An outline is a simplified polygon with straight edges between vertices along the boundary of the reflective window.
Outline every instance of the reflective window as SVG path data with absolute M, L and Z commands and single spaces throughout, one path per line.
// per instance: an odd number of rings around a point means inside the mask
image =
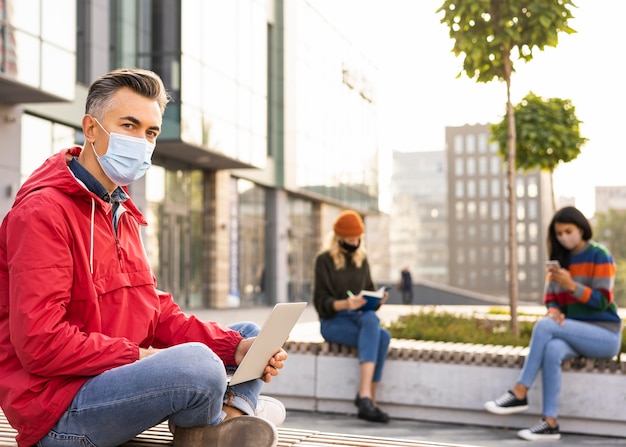
M 475 219 L 476 217 L 476 207 L 477 209 L 476 202 L 474 201 L 468 201 L 467 204 L 467 217 L 471 219 Z
M 142 229 L 147 255 L 161 289 L 171 292 L 177 303 L 186 308 L 199 308 L 208 305 L 208 291 L 204 286 L 204 254 L 207 250 L 205 237 L 206 231 L 204 213 L 202 208 L 204 193 L 204 175 L 202 171 L 181 169 L 169 170 L 162 167 L 153 165 L 145 176 L 147 208 L 144 213 L 149 225 Z
M 284 41 L 292 43 L 285 49 L 285 63 L 288 71 L 283 79 L 285 94 L 284 122 L 285 152 L 292 155 L 285 161 L 285 186 L 331 197 L 362 209 L 378 209 L 379 153 L 376 125 L 377 105 L 374 89 L 377 67 L 365 55 L 341 34 L 310 5 L 306 2 L 284 2 L 285 14 L 299 25 L 288 27 L 284 30 Z
M 481 175 L 487 175 L 488 171 L 488 158 L 485 156 L 480 156 L 478 160 L 478 174 Z
M 23 114 L 21 120 L 21 139 L 20 164 L 21 182 L 23 183 L 29 175 L 43 163 L 48 158 L 55 153 L 61 150 L 75 145 L 76 137 L 76 129 L 27 114 Z
M 238 217 L 239 221 L 239 286 L 242 305 L 268 305 L 273 303 L 273 298 L 266 295 L 265 257 L 266 245 L 265 241 L 266 221 L 266 192 L 264 188 L 246 180 L 238 179 L 237 182 L 239 209 Z
M 497 225 L 492 225 L 491 229 L 492 231 L 492 238 L 493 242 L 499 242 L 501 239 L 501 228 Z
M 468 180 L 466 186 L 467 184 L 467 197 L 475 197 L 476 195 L 476 182 L 473 180 Z
M 472 134 L 467 134 L 466 137 L 465 141 L 466 147 L 466 152 L 469 154 L 474 153 L 476 150 L 476 135 Z
M 517 261 L 519 266 L 522 266 L 526 264 L 526 250 L 524 246 L 518 246 L 517 249 Z
M 476 159 L 474 158 L 468 158 L 467 161 L 466 166 L 467 164 L 467 174 L 471 176 L 475 175 L 476 171 Z
M 517 223 L 516 228 L 516 233 L 517 241 L 520 243 L 524 243 L 526 240 L 526 226 L 525 224 L 520 222 L 521 223 Z
M 502 183 L 499 179 L 492 179 L 491 182 L 491 195 L 495 198 L 500 197 L 500 194 Z
M 5 18 L 9 26 L 0 29 L 8 34 L 1 39 L 3 45 L 0 71 L 13 77 L 20 82 L 66 99 L 73 99 L 75 86 L 76 44 L 76 0 L 45 1 L 41 0 L 21 0 L 9 2 L 9 7 Z M 64 67 L 57 69 L 43 70 L 43 67 Z
M 538 194 L 538 190 L 537 179 L 533 177 L 528 177 L 527 180 L 528 183 L 527 188 L 527 196 L 531 198 L 535 198 Z
M 491 202 L 491 218 L 494 220 L 499 220 L 501 216 L 501 211 L 500 203 L 496 201 L 492 201 L 494 202 Z
M 503 164 L 502 159 L 497 155 L 495 155 L 490 158 L 491 172 L 492 175 L 496 175 L 502 173 L 503 171 Z
M 488 180 L 483 178 L 479 180 L 479 197 L 482 198 L 487 198 L 488 196 Z
M 462 198 L 464 195 L 464 182 L 461 180 L 456 180 L 455 183 L 455 196 L 458 198 Z
M 487 201 L 480 201 L 479 204 L 479 215 L 481 219 L 486 219 L 489 215 L 489 205 Z
M 528 260 L 529 264 L 533 265 L 537 265 L 539 262 L 539 248 L 537 245 L 533 244 L 528 246 Z
M 486 153 L 488 149 L 488 134 L 486 133 L 482 133 L 478 134 L 478 152 L 481 153 Z
M 319 249 L 319 244 L 316 236 L 320 230 L 310 223 L 317 221 L 313 217 L 314 208 L 311 201 L 290 197 L 288 204 L 289 209 L 288 236 L 288 296 L 290 301 L 306 301 L 310 299 L 312 293 L 313 275 L 311 263 Z
M 516 180 L 516 197 L 521 198 L 525 196 L 524 178 L 517 177 Z
M 539 233 L 538 228 L 538 224 L 534 222 L 532 222 L 528 224 L 528 231 L 529 241 L 532 242 L 538 242 Z
M 456 158 L 455 161 L 455 174 L 458 175 L 463 175 L 464 173 L 464 162 L 463 158 Z
M 457 201 L 455 204 L 455 209 L 456 219 L 460 221 L 460 220 L 464 219 L 464 202 L 460 201 Z
M 463 136 L 461 135 L 455 135 L 454 138 L 454 152 L 457 154 L 462 154 L 463 152 Z
M 527 206 L 527 211 L 528 217 L 531 221 L 538 218 L 538 207 L 539 205 L 538 200 L 534 199 L 536 200 L 529 200 Z

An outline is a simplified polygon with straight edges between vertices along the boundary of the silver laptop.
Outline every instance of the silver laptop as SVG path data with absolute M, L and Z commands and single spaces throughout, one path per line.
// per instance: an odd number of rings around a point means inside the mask
M 275 305 L 263 324 L 259 333 L 248 351 L 234 373 L 228 377 L 228 382 L 230 386 L 234 385 L 261 377 L 271 357 L 277 353 L 282 347 L 307 304 L 306 302 L 295 302 L 293 303 L 279 303 Z

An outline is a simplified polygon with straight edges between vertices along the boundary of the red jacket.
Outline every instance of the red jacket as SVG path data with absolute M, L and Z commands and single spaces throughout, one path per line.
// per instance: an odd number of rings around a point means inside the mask
M 140 347 L 163 348 L 191 341 L 205 342 L 227 365 L 234 365 L 234 351 L 241 338 L 240 334 L 216 323 L 205 323 L 184 314 L 168 294 L 156 290 L 156 283 L 140 239 L 140 226 L 147 223 L 130 198 L 122 204 L 126 211 L 120 216 L 117 237 L 112 224 L 111 205 L 90 192 L 74 177 L 67 165 L 68 157 L 79 155 L 81 148 L 75 147 L 51 156 L 25 183 L 19 191 L 12 209 L 5 217 L 0 228 L 0 405 L 12 426 L 18 431 L 17 441 L 19 447 L 32 446 L 49 431 L 67 408 L 85 381 L 107 370 L 137 361 Z

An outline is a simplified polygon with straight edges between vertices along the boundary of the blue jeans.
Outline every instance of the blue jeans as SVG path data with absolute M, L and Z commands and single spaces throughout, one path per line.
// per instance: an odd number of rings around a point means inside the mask
M 390 333 L 385 329 L 380 327 L 380 320 L 374 311 L 346 311 L 339 311 L 333 318 L 320 320 L 321 334 L 326 341 L 349 346 L 356 347 L 360 362 L 375 362 L 375 368 L 373 382 L 380 382 L 390 340 Z
M 227 388 L 226 371 L 223 362 L 203 343 L 186 343 L 169 348 L 139 361 L 109 370 L 87 381 L 77 394 L 69 407 L 49 433 L 38 443 L 37 447 L 113 447 L 122 444 L 142 432 L 168 419 L 176 426 L 189 427 L 217 424 L 225 417 L 222 407 L 232 393 L 232 405 L 247 414 L 253 415 L 263 383 L 260 379 L 247 382 Z M 258 334 L 260 328 L 253 322 L 244 322 L 229 326 L 247 338 Z
M 530 349 L 518 381 L 529 389 L 541 368 L 542 372 L 543 408 L 543 416 L 557 418 L 558 408 L 558 398 L 561 386 L 561 370 L 563 360 L 582 356 L 592 358 L 610 358 L 616 355 L 619 351 L 621 343 L 621 333 L 617 333 L 599 326 L 581 321 L 566 318 L 562 326 L 551 318 L 545 317 L 537 321 L 533 329 L 530 344 Z

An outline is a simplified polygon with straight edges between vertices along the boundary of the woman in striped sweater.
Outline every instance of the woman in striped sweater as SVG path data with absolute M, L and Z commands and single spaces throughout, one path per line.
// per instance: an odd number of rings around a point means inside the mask
M 561 385 L 561 367 L 563 360 L 580 356 L 595 358 L 611 358 L 619 352 L 621 344 L 622 321 L 613 298 L 613 288 L 615 277 L 615 263 L 607 248 L 591 240 L 592 230 L 589 222 L 579 210 L 573 207 L 564 207 L 555 214 L 548 229 L 547 246 L 551 261 L 546 266 L 547 274 L 544 302 L 547 308 L 547 314 L 537 322 L 532 333 L 529 353 L 517 382 L 511 389 L 498 398 L 485 404 L 486 411 L 496 414 L 512 414 L 528 409 L 527 392 L 540 370 L 542 370 L 543 418 L 536 425 L 518 432 L 519 437 L 529 440 L 553 440 L 560 439 L 557 417 L 558 397 Z

